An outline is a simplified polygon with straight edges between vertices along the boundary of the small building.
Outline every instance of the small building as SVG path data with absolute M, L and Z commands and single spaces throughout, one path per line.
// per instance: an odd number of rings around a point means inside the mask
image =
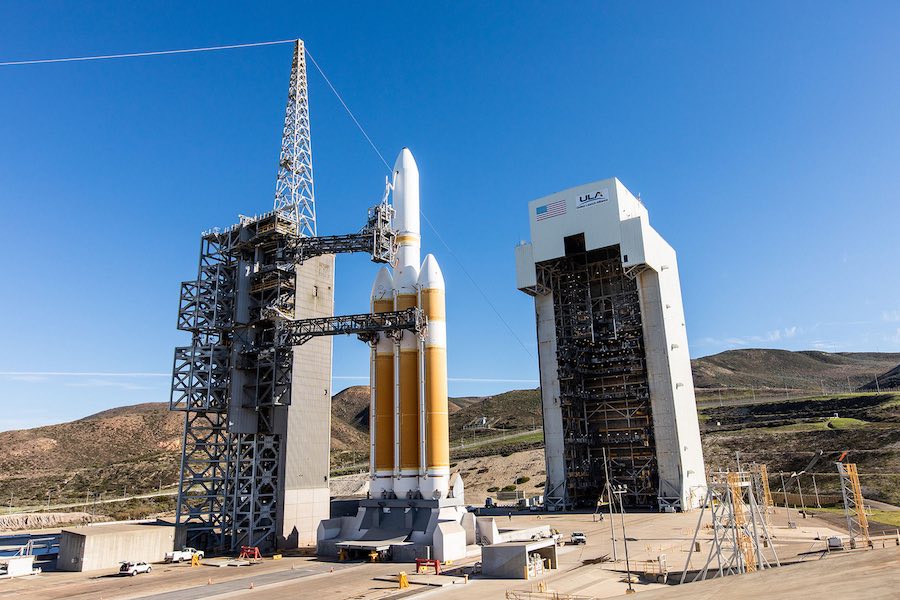
M 509 579 L 528 579 L 543 574 L 546 570 L 558 568 L 557 557 L 557 547 L 554 539 L 541 539 L 534 541 L 508 542 L 486 546 L 482 547 L 482 571 L 485 576 L 489 577 Z
M 148 523 L 108 524 L 101 524 L 63 529 L 60 537 L 57 569 L 67 571 L 85 571 L 118 567 L 121 561 L 143 561 L 148 563 L 164 561 L 165 554 L 183 546 L 185 542 L 185 530 L 167 522 L 146 522 Z

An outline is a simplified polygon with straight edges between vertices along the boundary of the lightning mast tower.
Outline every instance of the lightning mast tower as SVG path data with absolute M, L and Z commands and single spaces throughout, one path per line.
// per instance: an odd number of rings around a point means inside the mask
M 294 222 L 299 224 L 298 235 L 316 237 L 316 218 L 312 164 L 312 157 L 305 49 L 302 40 L 297 40 L 294 53 L 281 147 L 274 206 L 276 212 Z

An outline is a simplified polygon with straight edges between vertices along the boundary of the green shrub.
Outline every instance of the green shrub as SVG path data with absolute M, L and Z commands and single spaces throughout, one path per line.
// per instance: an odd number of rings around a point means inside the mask
M 499 487 L 495 486 L 494 486 L 487 488 L 487 491 L 490 492 L 495 492 L 499 490 Z
M 515 481 L 516 484 L 520 485 L 526 483 L 530 481 L 530 477 L 526 476 L 519 476 Z
M 487 468 L 480 468 L 482 469 L 478 469 L 477 474 L 483 474 L 488 472 L 490 470 Z
M 545 486 L 545 482 L 541 482 L 537 484 L 536 483 L 535 487 L 540 488 L 544 487 Z
M 501 491 L 507 492 L 511 491 L 515 491 L 517 489 L 516 485 L 511 484 L 503 487 Z

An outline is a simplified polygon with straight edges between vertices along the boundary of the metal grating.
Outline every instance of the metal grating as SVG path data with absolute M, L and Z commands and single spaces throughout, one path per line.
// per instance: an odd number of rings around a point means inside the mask
M 646 370 L 639 296 L 636 281 L 623 270 L 618 246 L 584 252 L 583 243 L 568 245 L 566 257 L 537 264 L 537 277 L 541 288 L 552 292 L 557 342 L 557 362 L 564 433 L 564 457 L 566 465 L 566 503 L 572 505 L 595 506 L 607 482 L 602 458 L 604 448 L 608 457 L 610 478 L 615 485 L 626 485 L 626 504 L 633 506 L 654 506 L 657 501 L 658 476 L 656 463 L 648 380 Z

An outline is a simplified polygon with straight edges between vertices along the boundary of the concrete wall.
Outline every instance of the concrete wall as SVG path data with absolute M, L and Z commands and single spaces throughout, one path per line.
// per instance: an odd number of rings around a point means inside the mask
M 546 504 L 551 505 L 564 505 L 566 498 L 566 476 L 564 454 L 564 433 L 560 399 L 560 388 L 557 367 L 557 346 L 552 293 L 534 297 L 537 328 L 538 352 L 545 452 L 546 476 L 545 490 Z M 534 265 L 530 268 L 534 273 Z
M 330 516 L 329 475 L 331 416 L 332 337 L 315 338 L 300 346 L 294 348 L 291 397 L 291 405 L 285 409 L 283 440 L 283 489 L 279 504 L 279 544 L 285 548 L 315 546 L 319 523 Z M 297 268 L 296 315 L 297 319 L 334 316 L 334 256 L 322 256 L 307 261 Z
M 184 532 L 173 525 L 159 524 L 136 525 L 101 525 L 68 529 L 63 529 L 61 533 L 57 569 L 68 571 L 86 571 L 102 569 L 117 569 L 121 561 L 130 561 L 159 562 L 163 561 L 166 553 L 183 544 Z

